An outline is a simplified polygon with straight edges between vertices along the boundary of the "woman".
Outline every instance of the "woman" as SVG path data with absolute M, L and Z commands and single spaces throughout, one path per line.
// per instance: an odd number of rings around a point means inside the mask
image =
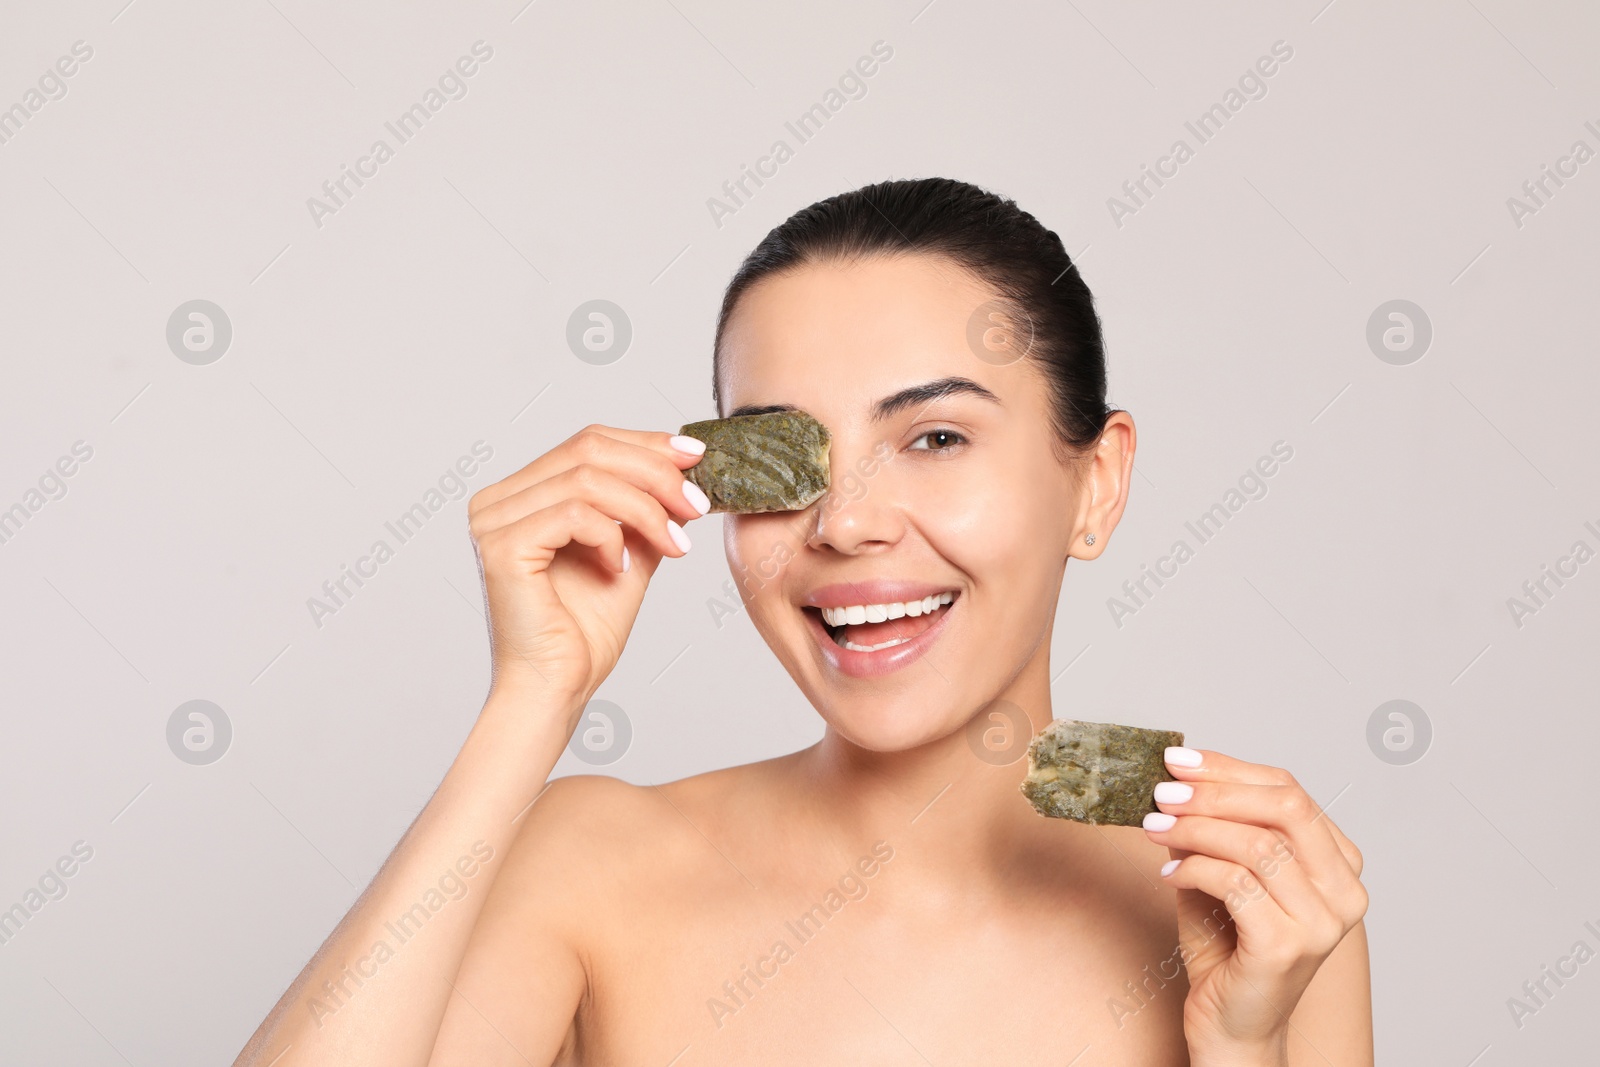
M 1050 638 L 1066 561 L 1103 553 L 1127 501 L 1135 447 L 1133 419 L 1106 406 L 1103 346 L 1091 296 L 1055 235 L 1009 201 L 959 181 L 886 181 L 809 206 L 769 234 L 730 283 L 718 322 L 712 378 L 719 415 L 801 408 L 830 429 L 833 492 L 801 512 L 724 516 L 724 547 L 753 624 L 827 724 L 823 741 L 791 755 L 647 788 L 590 775 L 545 782 L 588 701 L 616 664 L 656 567 L 691 550 L 683 527 L 708 507 L 681 472 L 697 463 L 700 443 L 666 433 L 590 426 L 469 502 L 492 625 L 494 681 L 482 713 L 442 784 L 364 894 L 257 1031 L 239 1064 L 727 1064 L 782 1063 L 1372 1064 L 1370 998 L 1359 853 L 1286 771 L 1206 750 L 1168 749 L 1170 773 L 1142 830 L 1041 819 L 1019 793 L 1021 741 L 1051 721 Z M 885 621 L 831 625 L 852 604 Z M 1142 726 L 1170 726 L 1179 716 L 1153 708 Z

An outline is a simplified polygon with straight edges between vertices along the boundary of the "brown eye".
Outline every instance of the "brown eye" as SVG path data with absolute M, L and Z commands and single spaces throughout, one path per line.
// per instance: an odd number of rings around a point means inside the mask
M 937 429 L 918 436 L 917 441 L 939 441 L 937 445 L 927 448 L 918 448 L 914 446 L 912 450 L 941 451 L 948 450 L 958 443 L 964 443 L 965 439 L 962 435 L 947 429 Z

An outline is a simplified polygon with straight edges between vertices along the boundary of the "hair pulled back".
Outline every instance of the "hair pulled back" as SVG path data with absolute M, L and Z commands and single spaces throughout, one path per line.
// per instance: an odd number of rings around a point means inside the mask
M 760 280 L 814 264 L 851 261 L 878 255 L 926 254 L 940 256 L 967 270 L 990 289 L 1017 337 L 1028 338 L 1024 356 L 1041 372 L 1051 391 L 1052 429 L 1069 454 L 1087 448 L 1098 439 L 1108 414 L 1103 334 L 1092 296 L 1058 236 L 1012 200 L 956 179 L 929 178 L 879 182 L 824 199 L 800 210 L 769 232 L 745 259 L 726 288 L 718 319 L 713 352 L 713 400 L 721 413 L 720 366 L 723 333 L 741 297 Z

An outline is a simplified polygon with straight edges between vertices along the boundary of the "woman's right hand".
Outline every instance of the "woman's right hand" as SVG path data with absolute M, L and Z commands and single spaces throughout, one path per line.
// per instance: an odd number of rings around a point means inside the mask
M 702 491 L 684 478 L 681 471 L 697 463 L 700 454 L 676 448 L 693 440 L 662 432 L 625 430 L 594 423 L 508 477 L 475 493 L 469 502 L 469 525 L 478 555 L 489 615 L 495 690 L 508 691 L 529 688 L 570 700 L 580 709 L 615 666 L 635 620 L 649 580 L 663 556 L 683 556 L 690 545 L 680 523 L 700 516 L 709 505 Z

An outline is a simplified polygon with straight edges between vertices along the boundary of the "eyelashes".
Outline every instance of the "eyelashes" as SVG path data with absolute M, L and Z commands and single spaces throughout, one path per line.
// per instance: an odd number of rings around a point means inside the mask
M 944 452 L 951 451 L 960 445 L 968 443 L 965 436 L 953 430 L 945 428 L 936 428 L 917 435 L 915 441 L 920 442 L 935 438 L 947 439 L 951 442 L 939 447 L 920 448 L 914 447 L 908 450 L 915 451 Z

